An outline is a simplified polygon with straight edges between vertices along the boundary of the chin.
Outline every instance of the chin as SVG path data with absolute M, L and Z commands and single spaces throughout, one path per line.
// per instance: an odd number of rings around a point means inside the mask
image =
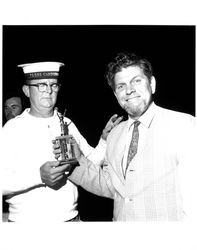
M 44 102 L 43 105 L 45 107 L 49 107 L 53 106 L 53 103 L 49 102 Z
M 126 108 L 125 109 L 125 110 L 128 114 L 129 116 L 134 117 L 140 117 L 142 115 L 143 111 L 138 108 L 139 109 L 136 109 L 132 108 L 132 109 L 128 107 Z
M 51 105 L 42 105 L 42 108 L 45 109 L 52 109 L 54 107 Z

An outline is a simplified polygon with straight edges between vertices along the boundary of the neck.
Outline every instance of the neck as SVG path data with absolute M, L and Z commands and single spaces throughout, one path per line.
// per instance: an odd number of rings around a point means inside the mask
M 52 110 L 41 110 L 43 111 L 37 110 L 30 108 L 30 112 L 29 113 L 33 116 L 41 118 L 47 118 L 53 116 L 54 112 L 53 108 Z

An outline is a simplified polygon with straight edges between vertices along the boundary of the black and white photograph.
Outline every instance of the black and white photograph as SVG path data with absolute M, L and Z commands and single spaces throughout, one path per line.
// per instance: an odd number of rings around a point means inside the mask
M 1 156 L 2 162 L 1 173 L 2 207 L 1 226 L 7 239 L 8 231 L 15 240 L 20 231 L 26 234 L 25 227 L 30 227 L 30 233 L 37 231 L 36 238 L 42 241 L 47 235 L 51 237 L 53 230 L 59 248 L 63 246 L 58 240 L 63 235 L 71 248 L 76 240 L 75 248 L 80 246 L 77 238 L 84 242 L 82 248 L 87 247 L 85 242 L 95 239 L 98 234 L 98 246 L 114 247 L 114 236 L 117 241 L 117 246 L 128 247 L 130 229 L 135 235 L 135 249 L 142 249 L 143 239 L 150 239 L 151 231 L 160 236 L 167 232 L 167 237 L 172 238 L 174 250 L 187 245 L 192 250 L 194 233 L 191 227 L 197 222 L 197 202 L 195 196 L 197 188 L 196 175 L 197 122 L 196 115 L 196 27 L 195 23 L 167 24 L 138 24 L 80 23 L 46 24 L 24 23 L 2 23 L 2 105 Z M 185 235 L 185 231 L 189 232 L 190 243 L 175 244 L 180 235 Z M 159 237 L 155 236 L 153 247 L 159 246 Z M 172 237 L 173 228 L 180 233 Z M 166 249 L 167 242 L 158 248 Z M 160 235 L 157 225 L 162 230 Z M 55 240 L 50 247 L 55 246 Z M 126 238 L 122 244 L 120 240 Z M 4 249 L 9 249 L 8 244 Z M 186 230 L 187 226 L 191 231 Z

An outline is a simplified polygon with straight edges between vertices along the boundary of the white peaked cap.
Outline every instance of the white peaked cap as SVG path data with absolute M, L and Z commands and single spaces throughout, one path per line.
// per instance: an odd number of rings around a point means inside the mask
M 20 67 L 21 67 L 27 79 L 31 79 L 48 78 L 54 78 L 58 77 L 60 68 L 62 66 L 64 66 L 64 63 L 58 62 L 36 62 L 34 63 L 21 64 L 17 66 Z
M 26 75 L 26 73 L 43 72 L 47 72 L 51 71 L 58 72 L 60 67 L 64 65 L 63 63 L 59 62 L 35 62 L 37 63 L 32 63 L 22 64 L 18 65 L 18 67 L 22 67 L 23 69 L 23 71 Z

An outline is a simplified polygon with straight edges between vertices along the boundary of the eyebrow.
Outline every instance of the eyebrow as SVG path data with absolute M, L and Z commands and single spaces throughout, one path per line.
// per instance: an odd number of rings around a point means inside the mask
M 11 104 L 11 106 L 19 106 L 19 104 Z
M 133 77 L 129 82 L 132 82 L 135 78 L 139 77 L 143 77 L 141 75 L 137 75 Z M 126 83 L 124 82 L 119 82 L 116 84 L 116 86 L 121 85 Z
M 142 75 L 137 75 L 133 77 L 132 80 L 133 80 L 138 77 L 142 77 Z

